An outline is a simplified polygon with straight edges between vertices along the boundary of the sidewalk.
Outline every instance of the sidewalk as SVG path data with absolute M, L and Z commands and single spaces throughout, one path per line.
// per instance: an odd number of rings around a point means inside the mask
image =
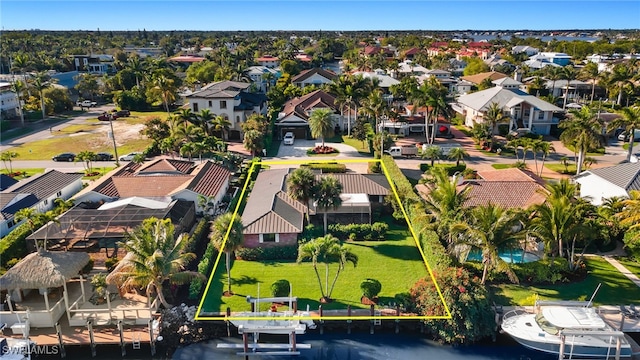
M 614 258 L 610 255 L 606 255 L 602 256 L 605 260 L 613 266 L 630 280 L 635 283 L 639 288 L 640 286 L 640 278 L 631 272 Z

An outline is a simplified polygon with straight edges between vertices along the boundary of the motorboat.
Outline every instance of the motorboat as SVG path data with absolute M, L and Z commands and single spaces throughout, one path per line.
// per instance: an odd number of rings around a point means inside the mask
M 565 358 L 613 358 L 617 355 L 621 358 L 630 358 L 632 354 L 632 349 L 623 332 L 616 330 L 607 324 L 591 305 L 591 301 L 537 301 L 534 313 L 516 309 L 504 314 L 501 329 L 522 345 L 531 349 L 558 355 L 563 352 Z
M 282 312 L 272 311 L 264 311 L 262 312 L 253 312 L 239 313 L 235 314 L 229 318 L 230 322 L 237 327 L 240 334 L 245 333 L 284 334 L 304 334 L 308 328 L 315 329 L 316 325 L 309 317 L 309 313 L 305 312 L 296 312 L 286 311 Z

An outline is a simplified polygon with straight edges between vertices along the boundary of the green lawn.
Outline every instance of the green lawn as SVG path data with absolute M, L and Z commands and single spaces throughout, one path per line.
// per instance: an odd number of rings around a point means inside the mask
M 637 302 L 640 297 L 640 288 L 632 282 L 602 258 L 596 257 L 587 257 L 586 262 L 588 273 L 587 279 L 579 282 L 561 283 L 550 285 L 526 286 L 511 284 L 505 284 L 489 287 L 497 303 L 505 305 L 519 305 L 524 306 L 533 305 L 537 295 L 544 300 L 589 300 L 599 283 L 603 284 L 593 301 L 597 305 L 612 305 Z
M 515 164 L 492 164 L 491 166 L 495 169 L 504 169 L 516 167 Z
M 618 261 L 624 266 L 632 273 L 639 277 L 640 277 L 640 262 L 632 260 L 633 259 L 627 258 L 617 258 Z
M 342 143 L 354 147 L 358 152 L 366 155 L 370 155 L 368 143 L 367 139 L 363 142 L 353 138 L 346 135 L 336 135 L 332 137 L 325 139 L 325 142 Z
M 349 264 L 339 276 L 332 297 L 336 301 L 323 305 L 325 309 L 344 309 L 349 305 L 355 308 L 368 308 L 360 303 L 361 293 L 359 285 L 365 278 L 373 278 L 382 282 L 382 290 L 379 296 L 382 303 L 389 303 L 397 293 L 409 292 L 410 287 L 419 279 L 429 275 L 413 239 L 406 228 L 391 224 L 386 241 L 375 241 L 349 242 L 348 247 L 360 257 L 356 268 Z M 312 310 L 319 306 L 320 290 L 312 265 L 308 262 L 297 264 L 293 261 L 285 262 L 263 262 L 235 260 L 232 265 L 232 290 L 237 295 L 225 298 L 221 295 L 227 284 L 225 265 L 223 254 L 203 305 L 203 311 L 208 312 L 225 311 L 228 305 L 232 311 L 247 311 L 251 309 L 245 299 L 249 295 L 254 297 L 258 296 L 258 284 L 260 288 L 260 297 L 271 296 L 270 287 L 273 282 L 280 279 L 287 279 L 292 285 L 293 295 L 299 297 L 298 307 L 302 309 L 309 305 Z M 320 275 L 324 282 L 324 264 L 319 264 Z M 330 281 L 332 281 L 336 264 L 330 266 Z M 265 310 L 270 304 L 263 304 Z
M 561 174 L 567 174 L 574 175 L 576 171 L 576 165 L 572 163 L 568 164 L 568 165 L 566 169 L 569 171 L 565 171 L 565 167 L 562 163 L 545 163 L 545 167 L 546 167 L 551 170 L 557 172 Z
M 14 178 L 16 180 L 21 180 L 32 176 L 38 174 L 45 172 L 45 168 L 12 168 L 13 172 L 19 172 L 17 171 L 27 175 L 21 175 Z M 8 174 L 9 170 L 5 168 L 4 173 Z

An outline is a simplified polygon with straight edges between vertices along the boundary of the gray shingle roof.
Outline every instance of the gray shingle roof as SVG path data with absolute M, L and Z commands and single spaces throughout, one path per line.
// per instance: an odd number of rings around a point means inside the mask
M 17 183 L 18 181 L 13 178 L 9 176 L 4 174 L 0 174 L 0 191 L 4 190 Z
M 506 89 L 499 87 L 492 88 L 465 95 L 459 97 L 458 102 L 477 111 L 486 111 L 491 103 L 497 103 L 502 108 L 511 102 L 513 104 L 512 100 L 524 101 L 533 106 L 543 111 L 560 111 L 561 109 L 537 97 L 516 89 Z
M 640 162 L 635 163 L 625 163 L 614 166 L 589 170 L 579 175 L 581 177 L 590 173 L 599 177 L 627 191 L 634 190 L 640 190 Z
M 52 196 L 70 184 L 82 178 L 83 174 L 73 173 L 63 173 L 55 170 L 51 170 L 43 174 L 34 176 L 30 178 L 17 183 L 4 190 L 3 193 L 29 193 L 35 195 L 40 200 Z

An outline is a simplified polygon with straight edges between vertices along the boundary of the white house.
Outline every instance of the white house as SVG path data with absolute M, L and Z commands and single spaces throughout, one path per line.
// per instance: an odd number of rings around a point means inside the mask
M 5 82 L 0 82 L 0 119 L 12 118 L 20 115 L 20 106 L 17 94 L 11 90 L 11 83 Z
M 580 196 L 588 200 L 594 205 L 601 205 L 605 199 L 616 197 L 629 197 L 629 191 L 634 190 L 640 190 L 640 162 L 634 163 L 625 163 L 609 167 L 595 169 L 585 171 L 575 177 L 574 181 L 580 185 Z
M 260 64 L 258 65 L 264 66 L 270 68 L 277 68 L 280 64 L 280 59 L 276 57 L 269 55 L 265 55 L 256 59 L 256 61 Z
M 251 114 L 266 114 L 267 108 L 267 97 L 262 93 L 252 93 L 248 91 L 251 84 L 249 83 L 230 81 L 219 81 L 207 85 L 200 90 L 190 93 L 184 95 L 185 101 L 189 103 L 189 107 L 195 114 L 204 109 L 208 109 L 217 116 L 221 116 L 226 119 L 231 123 L 230 130 L 230 137 L 235 138 L 241 138 L 241 125 Z
M 355 72 L 352 74 L 356 76 L 359 75 L 365 78 L 371 78 L 379 80 L 378 87 L 383 89 L 387 94 L 389 89 L 393 85 L 401 83 L 396 79 L 392 78 L 391 76 L 387 75 L 385 71 L 381 69 L 377 69 L 372 72 Z
M 565 66 L 569 64 L 572 59 L 573 58 L 565 53 L 551 52 L 541 52 L 534 55 L 529 58 L 530 59 L 524 62 L 528 64 L 537 60 L 542 62 L 546 62 L 555 64 L 561 66 Z
M 536 48 L 531 46 L 525 45 L 517 45 L 512 48 L 512 53 L 515 54 L 524 53 L 529 56 L 533 56 L 539 52 L 539 49 Z
M 476 123 L 483 123 L 485 114 L 493 102 L 497 103 L 504 112 L 509 118 L 509 130 L 526 129 L 535 134 L 549 135 L 551 125 L 558 123 L 558 119 L 553 117 L 553 112 L 562 110 L 556 106 L 518 89 L 506 89 L 501 86 L 497 86 L 492 88 L 477 92 L 460 96 L 457 103 L 452 106 L 455 111 L 461 114 L 465 117 L 465 125 L 471 127 Z
M 4 237 L 18 225 L 14 220 L 15 213 L 24 208 L 32 208 L 39 213 L 43 213 L 53 208 L 55 199 L 60 198 L 67 200 L 82 189 L 82 178 L 83 174 L 75 173 L 63 173 L 55 170 L 51 170 L 42 174 L 17 182 L 0 193 L 0 237 Z
M 275 69 L 264 66 L 251 66 L 244 71 L 244 74 L 249 77 L 258 90 L 262 92 L 266 92 L 271 86 L 275 85 L 276 81 L 281 75 L 279 71 Z M 271 75 L 271 81 L 266 79 Z
M 295 76 L 291 80 L 292 84 L 301 88 L 309 85 L 322 86 L 320 85 L 331 83 L 337 76 L 336 74 L 330 71 L 319 68 L 312 68 L 301 72 Z

